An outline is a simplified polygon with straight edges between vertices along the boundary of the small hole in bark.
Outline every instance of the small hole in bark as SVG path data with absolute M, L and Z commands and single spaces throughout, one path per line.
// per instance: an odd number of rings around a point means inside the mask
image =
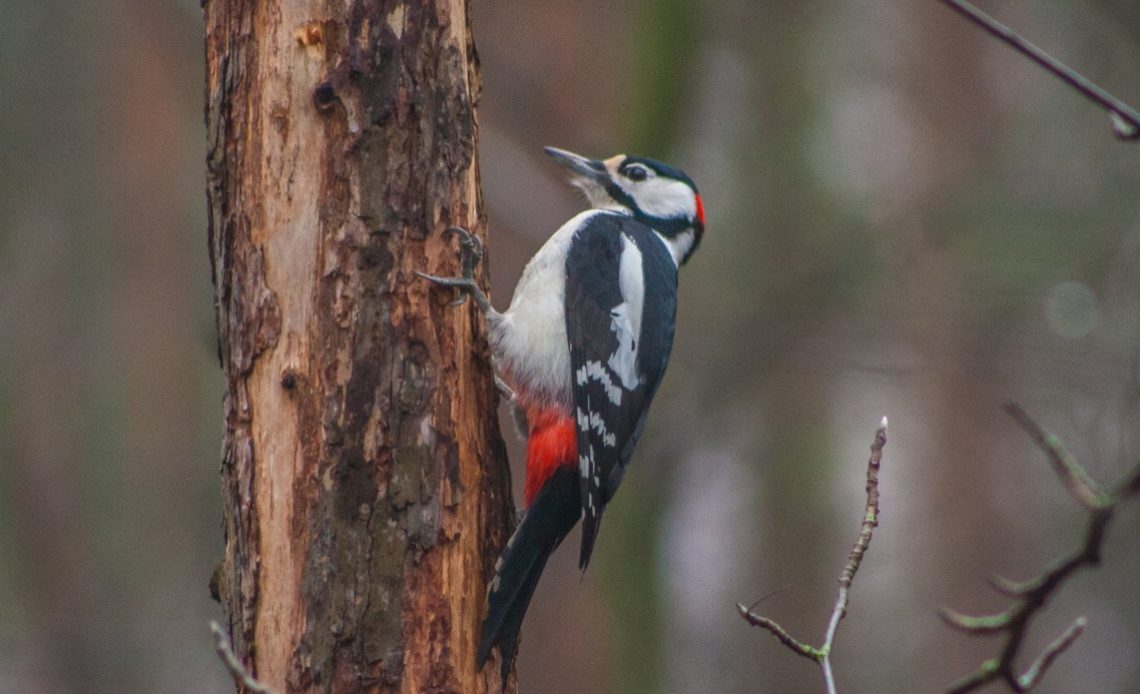
M 297 379 L 296 374 L 290 370 L 284 373 L 281 380 L 281 385 L 286 391 L 291 391 L 297 386 Z
M 315 106 L 320 110 L 326 110 L 330 109 L 337 98 L 335 89 L 329 81 L 324 81 L 315 88 L 313 97 Z

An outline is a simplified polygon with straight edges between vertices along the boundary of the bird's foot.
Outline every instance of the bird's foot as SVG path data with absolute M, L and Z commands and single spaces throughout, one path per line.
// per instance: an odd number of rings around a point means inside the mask
M 456 306 L 461 305 L 471 296 L 482 311 L 486 312 L 490 310 L 490 304 L 485 295 L 476 283 L 474 276 L 475 269 L 483 258 L 483 246 L 479 238 L 461 227 L 453 226 L 443 231 L 444 235 L 460 235 L 460 255 L 461 277 L 443 277 L 416 271 L 417 275 L 438 285 L 458 289 L 462 293 L 451 303 Z

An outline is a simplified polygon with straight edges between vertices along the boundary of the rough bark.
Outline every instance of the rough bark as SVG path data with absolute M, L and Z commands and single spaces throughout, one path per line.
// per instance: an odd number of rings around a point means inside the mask
M 499 691 L 497 663 L 476 672 L 474 654 L 491 564 L 509 529 L 511 510 L 509 475 L 495 417 L 495 399 L 482 320 L 469 305 L 456 309 L 412 272 L 457 273 L 456 254 L 439 232 L 454 223 L 484 234 L 476 155 L 478 68 L 465 1 L 354 0 L 336 3 L 206 1 L 209 240 L 216 291 L 221 360 L 226 380 L 222 466 L 226 551 L 216 584 L 237 654 L 256 678 L 278 691 L 469 692 Z

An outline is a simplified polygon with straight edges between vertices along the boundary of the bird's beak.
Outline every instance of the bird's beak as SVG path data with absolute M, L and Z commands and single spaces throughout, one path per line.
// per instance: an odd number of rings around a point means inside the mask
M 586 158 L 568 151 L 552 147 L 545 147 L 544 151 L 561 166 L 566 169 L 577 179 L 583 183 L 590 183 L 604 187 L 609 175 L 603 162 Z

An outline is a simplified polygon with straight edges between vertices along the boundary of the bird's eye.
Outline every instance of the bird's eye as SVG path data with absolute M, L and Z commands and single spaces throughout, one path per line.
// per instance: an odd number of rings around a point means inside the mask
M 631 180 L 637 182 L 644 181 L 648 176 L 648 172 L 646 168 L 639 165 L 626 167 L 625 176 Z

